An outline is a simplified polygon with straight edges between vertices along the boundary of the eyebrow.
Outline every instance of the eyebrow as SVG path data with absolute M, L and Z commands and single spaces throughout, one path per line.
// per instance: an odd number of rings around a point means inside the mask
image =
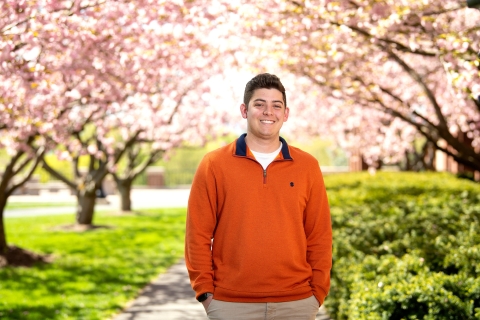
M 254 102 L 258 101 L 263 102 L 267 102 L 266 100 L 259 98 L 258 98 L 254 100 Z M 276 103 L 276 102 L 284 104 L 282 100 L 273 100 L 272 102 Z

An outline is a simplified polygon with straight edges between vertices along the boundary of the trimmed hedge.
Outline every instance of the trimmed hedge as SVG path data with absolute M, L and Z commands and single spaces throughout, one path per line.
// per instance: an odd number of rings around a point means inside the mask
M 480 319 L 480 185 L 448 174 L 430 173 L 388 173 L 380 172 L 373 176 L 364 173 L 326 176 L 325 181 L 331 207 L 334 236 L 334 263 L 332 271 L 332 287 L 325 306 L 333 319 Z

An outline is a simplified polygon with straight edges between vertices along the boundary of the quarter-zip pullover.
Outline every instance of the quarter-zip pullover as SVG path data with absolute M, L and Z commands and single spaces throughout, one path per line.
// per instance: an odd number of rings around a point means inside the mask
M 241 135 L 235 142 L 207 154 L 198 167 L 191 189 L 187 219 L 185 256 L 191 282 L 197 296 L 206 292 L 212 292 L 216 300 L 236 302 L 282 302 L 303 299 L 314 295 L 321 304 L 329 291 L 332 260 L 331 223 L 327 196 L 320 168 L 316 159 L 297 148 L 289 146 L 284 139 L 280 138 L 283 145 L 278 157 L 264 170 L 254 157 L 245 142 L 245 135 Z

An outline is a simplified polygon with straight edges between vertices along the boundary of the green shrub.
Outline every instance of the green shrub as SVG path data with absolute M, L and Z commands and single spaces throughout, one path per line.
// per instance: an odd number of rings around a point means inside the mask
M 364 173 L 329 176 L 325 178 L 332 211 L 332 221 L 334 232 L 334 265 L 332 271 L 332 289 L 325 304 L 333 319 L 480 319 L 480 313 L 480 256 L 480 185 L 448 174 L 419 173 L 379 173 L 373 176 Z

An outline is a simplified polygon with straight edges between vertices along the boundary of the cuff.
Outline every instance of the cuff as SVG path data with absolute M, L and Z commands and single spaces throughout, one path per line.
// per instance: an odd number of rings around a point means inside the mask
M 199 296 L 204 293 L 214 293 L 214 289 L 213 282 L 207 282 L 199 285 L 194 288 L 196 296 L 195 297 L 197 300 Z

